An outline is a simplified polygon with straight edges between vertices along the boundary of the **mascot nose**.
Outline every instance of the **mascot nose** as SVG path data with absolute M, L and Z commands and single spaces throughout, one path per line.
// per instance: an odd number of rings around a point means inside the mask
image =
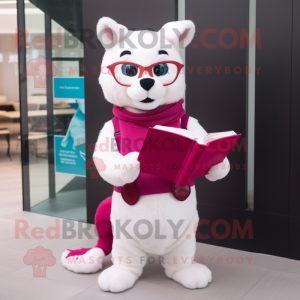
M 147 91 L 149 91 L 151 89 L 155 82 L 155 80 L 150 78 L 143 78 L 145 79 L 141 79 L 140 82 L 141 87 Z

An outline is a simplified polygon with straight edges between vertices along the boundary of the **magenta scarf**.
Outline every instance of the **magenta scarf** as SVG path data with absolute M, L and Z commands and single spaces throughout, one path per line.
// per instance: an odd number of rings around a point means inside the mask
M 185 113 L 184 109 L 183 109 L 182 105 L 184 101 L 183 98 L 176 103 L 169 104 L 161 107 L 157 109 L 143 113 L 136 113 L 130 112 L 123 108 L 124 107 L 119 107 L 114 105 L 113 112 L 114 116 L 121 120 L 137 124 L 146 127 L 153 127 L 156 125 L 169 126 L 173 127 L 172 125 L 177 123 Z M 173 126 L 176 127 L 178 126 Z

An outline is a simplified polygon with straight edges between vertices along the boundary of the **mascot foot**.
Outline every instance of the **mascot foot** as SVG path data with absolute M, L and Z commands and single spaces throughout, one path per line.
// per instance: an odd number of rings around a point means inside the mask
M 67 268 L 67 269 L 76 273 L 94 273 L 101 269 L 103 260 L 105 255 L 102 249 L 98 248 L 84 249 L 85 248 L 78 250 L 67 250 L 62 253 L 61 260 L 62 265 Z
M 115 266 L 111 266 L 111 267 L 105 270 L 99 275 L 98 279 L 98 283 L 100 287 L 103 291 L 106 291 L 115 292 L 115 293 L 124 291 L 132 287 L 136 281 L 139 277 L 139 275 L 138 275 L 126 270 L 117 268 Z
M 191 265 L 172 274 L 171 273 L 170 271 L 166 270 L 166 273 L 167 277 L 171 278 L 181 284 L 185 287 L 190 289 L 203 288 L 207 286 L 210 281 L 211 283 L 212 277 L 211 272 L 205 265 L 199 264 L 191 264 Z

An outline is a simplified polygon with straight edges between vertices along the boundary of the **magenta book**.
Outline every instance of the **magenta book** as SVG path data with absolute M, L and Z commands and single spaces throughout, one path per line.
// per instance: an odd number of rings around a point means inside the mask
M 233 131 L 214 133 L 207 134 L 200 140 L 195 137 L 192 132 L 183 129 L 161 126 L 156 126 L 153 128 L 149 128 L 141 150 L 138 159 L 141 164 L 141 172 L 157 176 L 171 180 L 181 186 L 185 186 L 192 180 L 207 174 L 210 168 L 214 165 L 223 161 L 242 134 L 237 134 Z

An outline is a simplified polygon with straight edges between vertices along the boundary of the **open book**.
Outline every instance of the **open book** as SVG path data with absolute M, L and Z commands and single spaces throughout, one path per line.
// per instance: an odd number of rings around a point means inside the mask
M 171 180 L 181 186 L 185 186 L 192 180 L 198 177 L 208 174 L 209 169 L 214 165 L 222 162 L 242 134 L 237 134 L 233 131 L 214 133 L 207 134 L 199 139 L 190 131 L 183 129 L 156 125 L 154 128 L 149 128 L 138 158 L 141 164 L 141 172 L 165 178 Z

